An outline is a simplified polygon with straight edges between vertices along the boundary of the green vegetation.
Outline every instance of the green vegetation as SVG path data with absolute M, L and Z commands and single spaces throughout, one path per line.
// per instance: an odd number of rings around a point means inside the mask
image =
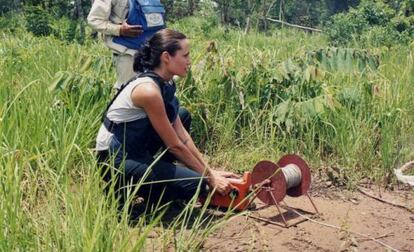
M 413 115 L 410 109 L 411 92 L 405 92 L 413 85 L 412 47 L 398 46 L 390 49 L 382 48 L 372 48 L 368 51 L 346 48 L 329 48 L 322 37 L 282 30 L 276 32 L 271 36 L 265 37 L 233 31 L 222 33 L 224 39 L 220 39 L 218 31 L 210 35 L 217 43 L 200 49 L 198 41 L 206 40 L 202 36 L 195 37 L 196 45 L 192 76 L 184 81 L 181 98 L 196 116 L 200 124 L 195 127 L 197 136 L 213 156 L 216 152 L 232 168 L 245 170 L 251 169 L 255 162 L 264 157 L 277 160 L 281 153 L 298 152 L 317 162 L 315 167 L 319 167 L 320 162 L 339 167 L 350 181 L 355 182 L 364 176 L 381 182 L 385 177 L 390 182 L 392 169 L 400 160 L 408 158 L 410 136 L 413 129 L 411 119 Z M 244 153 L 242 158 L 238 157 L 238 153 Z M 179 28 L 188 32 L 184 26 Z
M 103 186 L 92 150 L 102 111 L 108 101 L 115 75 L 111 67 L 111 57 L 108 51 L 100 42 L 96 43 L 91 41 L 86 45 L 64 43 L 52 37 L 37 38 L 17 29 L 14 33 L 2 32 L 0 51 L 1 57 L 0 114 L 1 145 L 0 150 L 0 211 L 3 216 L 0 221 L 0 251 L 20 250 L 94 250 L 111 251 L 115 249 L 136 251 L 140 248 L 163 248 L 171 245 L 181 250 L 193 249 L 200 245 L 201 240 L 221 223 L 201 215 L 206 209 L 193 209 L 194 202 L 187 205 L 174 221 L 165 223 L 161 218 L 166 211 L 166 206 L 160 206 L 158 210 L 139 220 L 134 230 L 129 227 L 126 210 L 118 216 L 116 200 L 103 194 Z M 149 232 L 156 232 L 158 237 L 151 241 L 146 239 Z
M 179 96 L 184 106 L 190 110 L 194 118 L 193 133 L 199 145 L 209 156 L 213 165 L 239 172 L 251 170 L 256 162 L 263 159 L 277 160 L 283 154 L 294 152 L 303 156 L 311 165 L 314 173 L 329 174 L 334 182 L 352 187 L 364 177 L 384 186 L 394 182 L 392 170 L 401 163 L 413 158 L 414 107 L 414 44 L 412 40 L 383 47 L 372 42 L 367 47 L 356 39 L 354 48 L 332 47 L 325 36 L 284 29 L 272 29 L 265 35 L 254 30 L 247 33 L 215 24 L 211 21 L 189 17 L 170 26 L 189 35 L 192 43 L 193 71 L 184 79 L 178 81 Z M 171 245 L 179 250 L 196 250 L 210 233 L 225 222 L 226 217 L 216 220 L 204 214 L 205 208 L 193 209 L 195 202 L 188 204 L 175 220 L 167 222 L 161 217 L 170 211 L 161 206 L 153 213 L 139 219 L 133 229 L 128 223 L 127 212 L 117 214 L 115 200 L 102 192 L 102 183 L 92 149 L 102 113 L 109 98 L 115 75 L 111 65 L 111 55 L 101 42 L 85 38 L 81 44 L 64 42 L 60 36 L 34 37 L 24 29 L 25 25 L 17 15 L 7 20 L 0 18 L 0 24 L 15 24 L 0 31 L 0 173 L 0 250 L 80 250 L 97 251 L 153 249 L 162 250 Z M 156 232 L 155 238 L 149 239 L 149 234 Z
M 366 46 L 391 46 L 399 43 L 406 44 L 414 40 L 414 1 L 408 1 L 400 3 L 399 7 L 395 8 L 381 1 L 376 2 L 364 1 L 357 8 L 352 9 L 348 12 L 335 15 L 327 27 L 327 34 L 332 43 L 338 45 L 349 45 L 358 46 L 358 44 Z

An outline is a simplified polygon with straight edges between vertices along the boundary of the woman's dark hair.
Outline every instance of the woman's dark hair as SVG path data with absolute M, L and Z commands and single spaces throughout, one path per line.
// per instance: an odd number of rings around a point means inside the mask
M 169 29 L 164 29 L 155 33 L 140 49 L 136 54 L 134 60 L 133 68 L 135 72 L 142 72 L 145 70 L 152 70 L 160 65 L 160 57 L 163 52 L 166 51 L 171 55 L 174 56 L 177 50 L 181 49 L 179 42 L 184 39 L 186 39 L 185 35 L 177 31 Z

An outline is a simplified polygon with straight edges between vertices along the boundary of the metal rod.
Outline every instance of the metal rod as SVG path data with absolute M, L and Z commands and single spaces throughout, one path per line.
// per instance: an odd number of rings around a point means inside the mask
M 287 221 L 286 221 L 284 216 L 280 209 L 278 202 L 276 200 L 271 192 L 269 190 L 269 195 L 270 193 L 272 200 L 273 198 L 273 201 L 275 204 L 278 210 L 280 215 L 281 215 L 282 218 L 284 223 L 285 223 L 285 227 L 287 228 L 288 226 Z
M 306 192 L 306 195 L 309 199 L 317 214 L 319 214 L 319 212 L 316 206 L 313 201 L 308 192 Z
M 248 216 L 250 218 L 256 219 L 267 223 L 275 225 L 286 228 L 286 225 L 282 225 L 281 223 L 269 220 L 269 219 L 264 218 L 252 215 Z

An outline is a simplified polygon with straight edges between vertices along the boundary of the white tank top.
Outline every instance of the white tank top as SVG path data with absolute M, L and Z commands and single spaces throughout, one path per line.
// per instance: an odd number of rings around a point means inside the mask
M 143 109 L 134 105 L 131 98 L 132 91 L 139 85 L 146 83 L 151 83 L 159 88 L 157 84 L 149 77 L 141 77 L 143 78 L 138 78 L 130 83 L 124 88 L 109 108 L 107 114 L 108 119 L 115 123 L 136 121 L 136 120 L 147 117 L 147 115 Z M 99 130 L 96 140 L 96 151 L 108 150 L 110 142 L 113 136 L 113 134 L 107 130 L 105 126 L 102 124 Z

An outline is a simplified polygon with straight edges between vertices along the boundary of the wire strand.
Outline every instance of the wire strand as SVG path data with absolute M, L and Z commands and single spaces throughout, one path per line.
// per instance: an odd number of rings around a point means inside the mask
M 297 165 L 293 164 L 288 164 L 288 165 L 282 168 L 282 171 L 286 180 L 287 188 L 288 189 L 295 187 L 299 185 L 300 185 L 302 178 L 301 170 L 300 169 Z

